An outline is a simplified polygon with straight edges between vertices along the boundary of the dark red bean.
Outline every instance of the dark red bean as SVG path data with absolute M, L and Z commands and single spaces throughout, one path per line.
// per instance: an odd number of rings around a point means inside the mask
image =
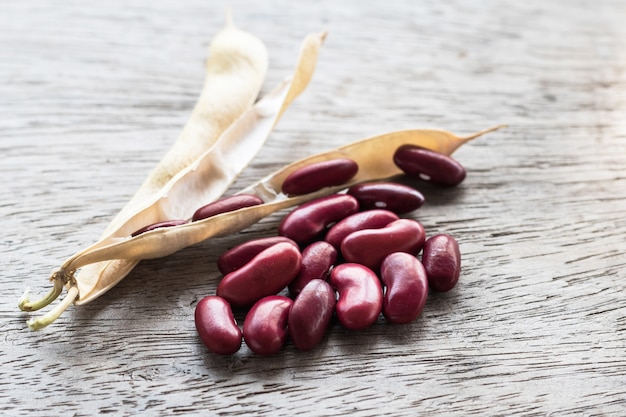
M 217 288 L 217 295 L 223 297 L 234 306 L 242 307 L 251 305 L 263 297 L 276 294 L 288 285 L 298 275 L 301 265 L 301 255 L 298 249 L 289 243 L 278 243 L 262 251 L 244 266 L 228 274 L 222 279 Z
M 170 220 L 156 223 L 145 226 L 137 230 L 130 235 L 134 237 L 143 233 L 157 229 L 177 226 L 182 225 L 188 222 L 185 220 Z
M 393 221 L 398 220 L 398 216 L 393 212 L 385 210 L 370 210 L 350 215 L 337 223 L 330 228 L 325 237 L 326 241 L 336 248 L 340 250 L 341 243 L 345 237 L 354 232 L 366 229 L 376 229 L 384 227 Z
M 289 285 L 290 294 L 297 295 L 312 279 L 317 279 L 326 280 L 330 270 L 337 260 L 337 250 L 327 242 L 323 241 L 317 241 L 306 247 L 302 252 L 302 266 L 298 275 Z
M 396 150 L 393 157 L 395 164 L 408 175 L 420 178 L 431 182 L 435 184 L 450 186 L 456 185 L 462 182 L 466 176 L 466 172 L 463 166 L 457 161 L 449 156 L 430 150 L 411 145 L 403 145 Z
M 248 347 L 255 353 L 262 355 L 270 355 L 279 352 L 286 342 L 287 336 L 287 328 L 289 312 L 293 303 L 292 299 L 282 296 L 267 296 L 256 302 L 245 317 L 243 327 L 243 337 Z
M 262 251 L 278 243 L 290 243 L 297 247 L 297 244 L 291 239 L 281 236 L 271 236 L 273 237 L 261 238 L 248 241 L 234 247 L 221 254 L 217 261 L 217 265 L 220 272 L 225 275 L 238 269 L 246 264 Z
M 279 234 L 290 238 L 301 245 L 308 244 L 324 232 L 327 226 L 357 212 L 359 208 L 357 200 L 352 196 L 344 194 L 334 194 L 307 202 L 294 210 L 286 216 L 281 222 L 279 228 Z
M 338 319 L 343 326 L 347 328 L 356 330 L 365 328 L 371 325 L 376 321 L 382 310 L 383 296 L 382 286 L 378 277 L 372 270 L 362 265 L 353 263 L 347 263 L 336 266 L 331 272 L 330 282 L 340 294 L 335 308 Z
M 199 301 L 195 309 L 195 325 L 200 338 L 209 351 L 217 354 L 228 355 L 237 352 L 240 348 L 242 341 L 242 333 L 235 320 L 230 306 L 228 302 L 222 298 L 217 296 L 208 296 Z
M 372 182 L 355 185 L 349 188 L 347 193 L 354 196 L 358 200 L 361 210 L 384 209 L 391 211 L 397 214 L 404 214 L 415 210 L 422 206 L 425 200 L 423 195 L 414 188 L 404 185 L 391 182 Z
M 422 262 L 426 271 L 430 288 L 436 291 L 445 292 L 451 290 L 457 283 L 460 275 L 461 267 L 461 256 L 459 246 L 457 242 L 452 236 L 445 234 L 439 234 L 431 237 L 425 242 L 422 257 Z
M 314 163 L 303 167 L 291 173 L 284 181 L 282 185 L 282 192 L 289 195 L 301 195 L 310 193 L 326 187 L 334 186 L 343 184 L 350 180 L 358 171 L 358 165 L 355 161 L 345 158 L 336 159 Z
M 288 323 L 288 330 L 291 340 L 296 348 L 300 350 L 310 350 L 319 344 L 327 330 L 331 321 L 336 303 L 335 292 L 331 286 L 325 281 L 317 279 L 312 280 L 304 287 L 295 300 L 289 314 Z
M 386 288 L 383 301 L 383 314 L 389 322 L 399 324 L 411 322 L 421 314 L 426 303 L 428 292 L 428 283 L 426 271 L 423 265 L 415 256 L 401 252 L 397 252 L 386 257 L 381 266 L 381 279 Z
M 214 202 L 208 204 L 196 210 L 192 217 L 192 221 L 196 221 L 224 213 L 237 210 L 243 208 L 262 204 L 264 201 L 257 196 L 250 194 L 241 194 L 222 198 Z
M 394 252 L 406 252 L 413 255 L 417 255 L 424 244 L 425 238 L 425 231 L 423 227 L 419 222 L 409 219 L 400 219 L 390 223 L 385 227 L 378 229 L 368 229 L 355 232 L 347 236 L 343 241 L 341 245 L 341 253 L 346 261 L 358 263 L 377 271 L 385 257 Z

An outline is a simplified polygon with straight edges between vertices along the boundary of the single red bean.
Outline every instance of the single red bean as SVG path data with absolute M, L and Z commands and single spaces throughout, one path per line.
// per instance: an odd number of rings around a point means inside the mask
M 350 215 L 337 223 L 330 228 L 325 237 L 326 241 L 339 250 L 343 239 L 353 232 L 366 229 L 376 229 L 384 227 L 393 221 L 398 220 L 398 216 L 393 212 L 385 210 L 370 210 Z
M 389 322 L 399 324 L 411 322 L 421 314 L 426 303 L 428 292 L 428 281 L 426 271 L 421 262 L 413 255 L 401 252 L 397 252 L 386 257 L 381 266 L 381 279 L 386 288 L 383 301 L 383 314 Z
M 328 196 L 319 198 L 308 202 L 295 209 L 282 220 L 279 226 L 279 234 L 290 238 L 301 245 L 308 244 L 325 231 L 327 226 L 357 212 L 359 208 L 357 200 L 352 196 L 344 194 L 334 194 Z
M 289 313 L 288 324 L 288 330 L 291 340 L 296 348 L 300 350 L 310 350 L 319 344 L 327 330 L 331 321 L 336 303 L 335 292 L 331 286 L 325 281 L 318 279 L 313 279 L 305 286 L 296 298 L 292 307 Z
M 131 237 L 134 237 L 143 233 L 157 229 L 162 228 L 178 226 L 188 222 L 185 220 L 169 220 L 167 221 L 159 222 L 145 226 L 137 230 L 131 234 Z
M 270 355 L 279 352 L 286 342 L 287 336 L 287 328 L 289 312 L 294 302 L 289 298 L 282 296 L 269 296 L 263 298 L 256 302 L 245 317 L 243 327 L 243 338 L 250 349 L 255 353 L 262 355 Z
M 337 260 L 338 252 L 332 245 L 324 241 L 317 241 L 306 247 L 302 252 L 302 266 L 298 275 L 288 286 L 291 294 L 297 295 L 311 280 L 316 279 L 326 280 L 330 270 Z
M 377 271 L 385 257 L 394 252 L 406 252 L 413 255 L 417 255 L 424 244 L 425 238 L 425 231 L 423 226 L 417 221 L 409 219 L 398 219 L 379 229 L 369 229 L 357 231 L 349 235 L 342 241 L 341 248 L 341 253 L 346 261 L 358 263 Z
M 396 165 L 408 175 L 417 177 L 431 182 L 436 184 L 450 186 L 457 185 L 463 181 L 466 175 L 464 167 L 457 161 L 449 156 L 437 152 L 412 145 L 403 145 L 398 148 L 394 154 L 393 159 Z
M 289 243 L 278 243 L 262 251 L 244 266 L 228 274 L 222 279 L 217 288 L 217 295 L 224 298 L 237 308 L 251 305 L 263 297 L 276 294 L 288 285 L 297 275 L 301 267 L 301 255 L 298 248 Z
M 218 354 L 226 355 L 235 353 L 239 350 L 242 342 L 242 333 L 235 320 L 229 303 L 223 298 L 216 296 L 207 296 L 198 303 L 195 309 L 195 325 L 200 338 L 209 351 Z
M 345 158 L 336 159 L 314 163 L 303 167 L 291 173 L 284 181 L 282 185 L 282 192 L 289 195 L 301 195 L 310 193 L 326 187 L 334 186 L 343 184 L 350 180 L 358 171 L 358 165 L 355 161 Z
M 330 283 L 334 286 L 339 294 L 339 297 L 335 308 L 338 319 L 343 326 L 347 328 L 356 330 L 365 328 L 371 325 L 376 321 L 382 310 L 383 296 L 382 286 L 378 277 L 372 270 L 363 265 L 352 263 L 346 263 L 336 266 L 331 272 Z
M 460 275 L 461 267 L 461 256 L 459 246 L 457 242 L 452 236 L 445 234 L 439 234 L 431 237 L 425 242 L 422 257 L 422 262 L 426 271 L 430 288 L 436 291 L 445 292 L 451 290 L 457 283 Z
M 263 200 L 257 196 L 252 194 L 241 194 L 239 195 L 235 195 L 223 198 L 203 206 L 196 210 L 192 217 L 192 221 L 196 221 L 224 213 L 237 210 L 243 208 L 262 204 Z
M 358 200 L 361 210 L 384 209 L 391 211 L 397 214 L 404 214 L 415 210 L 422 206 L 425 200 L 423 195 L 417 190 L 408 186 L 391 182 L 372 182 L 354 185 L 348 189 L 347 193 L 354 196 Z
M 297 244 L 291 239 L 281 236 L 271 236 L 273 237 L 261 238 L 252 240 L 245 242 L 230 249 L 220 255 L 217 261 L 217 265 L 220 272 L 225 275 L 238 269 L 246 264 L 262 251 L 278 243 L 290 243 L 297 247 Z

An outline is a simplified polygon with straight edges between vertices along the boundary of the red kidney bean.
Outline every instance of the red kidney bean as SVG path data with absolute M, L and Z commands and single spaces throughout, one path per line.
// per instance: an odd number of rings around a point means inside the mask
M 428 281 L 426 271 L 421 262 L 413 255 L 401 252 L 397 252 L 386 257 L 381 266 L 381 279 L 386 288 L 383 300 L 383 314 L 389 322 L 399 324 L 411 322 L 420 315 L 426 303 L 428 292 Z
M 235 320 L 229 303 L 223 298 L 216 296 L 208 296 L 199 301 L 195 309 L 195 325 L 200 338 L 209 351 L 218 354 L 226 355 L 235 353 L 240 349 L 242 338 L 242 333 Z
M 437 152 L 412 145 L 403 145 L 398 148 L 394 154 L 393 159 L 396 165 L 408 175 L 417 177 L 431 182 L 436 184 L 450 186 L 457 185 L 463 181 L 466 175 L 464 167 L 457 161 L 449 156 Z
M 257 196 L 252 194 L 241 194 L 222 198 L 216 201 L 203 206 L 196 210 L 192 217 L 192 221 L 196 221 L 224 213 L 237 210 L 243 208 L 262 204 L 263 200 Z
M 306 247 L 302 252 L 302 266 L 298 275 L 289 285 L 290 293 L 296 295 L 303 289 L 308 282 L 314 279 L 326 280 L 330 270 L 337 260 L 337 251 L 330 243 L 323 241 L 317 241 Z
M 356 231 L 367 229 L 376 229 L 384 227 L 393 221 L 398 220 L 398 216 L 393 212 L 385 210 L 369 210 L 350 215 L 337 223 L 330 228 L 325 237 L 326 241 L 336 248 L 339 249 L 344 238 Z
M 341 252 L 346 261 L 358 263 L 377 271 L 385 257 L 394 252 L 406 252 L 416 256 L 424 245 L 425 237 L 425 231 L 423 226 L 417 221 L 408 219 L 398 219 L 379 229 L 369 229 L 357 231 L 347 236 L 343 241 L 341 245 Z
M 243 329 L 243 338 L 250 349 L 255 353 L 262 355 L 270 355 L 279 352 L 286 342 L 288 318 L 293 301 L 287 297 L 281 296 L 269 296 L 263 298 L 256 302 L 247 314 L 244 320 Z
M 288 324 L 288 330 L 291 340 L 296 348 L 300 350 L 310 350 L 319 344 L 327 330 L 331 321 L 336 303 L 335 292 L 331 286 L 325 281 L 318 279 L 313 279 L 305 286 L 296 298 L 292 307 L 289 313 Z
M 451 290 L 457 283 L 460 275 L 461 267 L 461 256 L 459 247 L 457 242 L 452 236 L 445 234 L 439 234 L 431 237 L 425 242 L 422 257 L 422 262 L 426 271 L 430 288 L 436 291 L 445 292 Z
M 217 295 L 223 297 L 234 306 L 240 307 L 249 306 L 263 297 L 276 294 L 288 285 L 297 275 L 301 267 L 301 255 L 298 248 L 289 243 L 278 243 L 262 251 L 244 266 L 228 274 L 222 279 L 217 288 Z
M 284 181 L 282 185 L 282 192 L 289 195 L 302 195 L 317 191 L 323 188 L 343 184 L 350 180 L 358 171 L 358 165 L 355 161 L 345 158 L 336 159 L 314 163 L 303 167 L 291 173 Z
M 347 193 L 354 196 L 358 200 L 361 210 L 384 209 L 388 210 L 397 214 L 402 214 L 411 212 L 422 206 L 425 200 L 423 195 L 418 191 L 411 187 L 404 185 L 391 182 L 373 182 L 354 185 L 348 189 Z
M 371 325 L 376 321 L 382 310 L 383 296 L 382 286 L 378 277 L 372 270 L 363 265 L 352 263 L 346 263 L 336 266 L 331 272 L 330 283 L 334 286 L 339 294 L 339 297 L 335 308 L 338 319 L 343 326 L 347 328 L 356 330 L 365 328 Z
M 131 234 L 131 237 L 134 237 L 143 233 L 157 229 L 161 228 L 172 227 L 188 223 L 186 220 L 169 220 L 165 221 L 156 223 L 145 226 L 137 230 Z
M 258 254 L 264 250 L 278 243 L 290 243 L 297 247 L 297 244 L 292 240 L 286 237 L 280 236 L 271 236 L 273 237 L 261 238 L 252 240 L 245 242 L 230 249 L 220 255 L 217 261 L 217 265 L 220 272 L 225 275 L 242 267 Z
M 299 244 L 304 245 L 309 243 L 324 232 L 327 226 L 357 212 L 359 208 L 357 200 L 352 196 L 344 194 L 334 194 L 307 202 L 294 210 L 286 216 L 281 222 L 279 228 L 279 234 L 290 238 Z

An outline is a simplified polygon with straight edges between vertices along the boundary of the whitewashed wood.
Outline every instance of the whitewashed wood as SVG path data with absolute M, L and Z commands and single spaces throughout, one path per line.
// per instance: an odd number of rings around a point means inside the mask
M 176 137 L 200 90 L 207 44 L 222 23 L 227 2 L 177 1 L 49 2 L 36 0 L 0 3 L 0 214 L 5 228 L 1 242 L 0 279 L 3 287 L 0 386 L 0 412 L 4 415 L 275 415 L 623 415 L 626 408 L 626 215 L 626 28 L 626 3 L 619 1 L 528 0 L 523 2 L 475 1 L 318 2 L 234 1 L 230 3 L 238 25 L 259 35 L 270 49 L 270 71 L 264 92 L 285 76 L 293 66 L 301 38 L 310 31 L 330 31 L 312 85 L 286 114 L 257 159 L 233 189 L 241 187 L 296 158 L 389 130 L 430 126 L 465 134 L 502 122 L 510 127 L 466 145 L 455 155 L 469 170 L 468 178 L 458 189 L 423 188 L 428 203 L 415 214 L 429 232 L 448 232 L 458 237 L 464 255 L 462 280 L 453 292 L 432 296 L 421 319 L 407 326 L 376 325 L 362 332 L 349 332 L 335 325 L 321 347 L 305 354 L 290 347 L 270 358 L 255 357 L 246 349 L 229 358 L 209 356 L 196 337 L 192 317 L 196 301 L 214 291 L 218 277 L 215 260 L 222 251 L 248 238 L 275 234 L 280 215 L 270 217 L 241 234 L 198 245 L 161 260 L 146 261 L 112 291 L 91 304 L 68 311 L 55 325 L 36 333 L 28 332 L 15 302 L 27 285 L 39 293 L 47 289 L 46 276 L 66 257 L 95 239 Z

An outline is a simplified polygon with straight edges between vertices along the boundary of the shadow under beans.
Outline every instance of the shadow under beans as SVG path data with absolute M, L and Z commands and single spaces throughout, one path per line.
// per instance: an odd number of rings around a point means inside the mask
M 405 175 L 400 175 L 390 179 L 394 182 L 411 187 L 419 191 L 423 195 L 425 200 L 424 205 L 431 206 L 442 206 L 451 205 L 456 201 L 461 200 L 466 190 L 463 184 L 451 187 L 449 186 L 442 186 L 418 179 L 412 178 Z

